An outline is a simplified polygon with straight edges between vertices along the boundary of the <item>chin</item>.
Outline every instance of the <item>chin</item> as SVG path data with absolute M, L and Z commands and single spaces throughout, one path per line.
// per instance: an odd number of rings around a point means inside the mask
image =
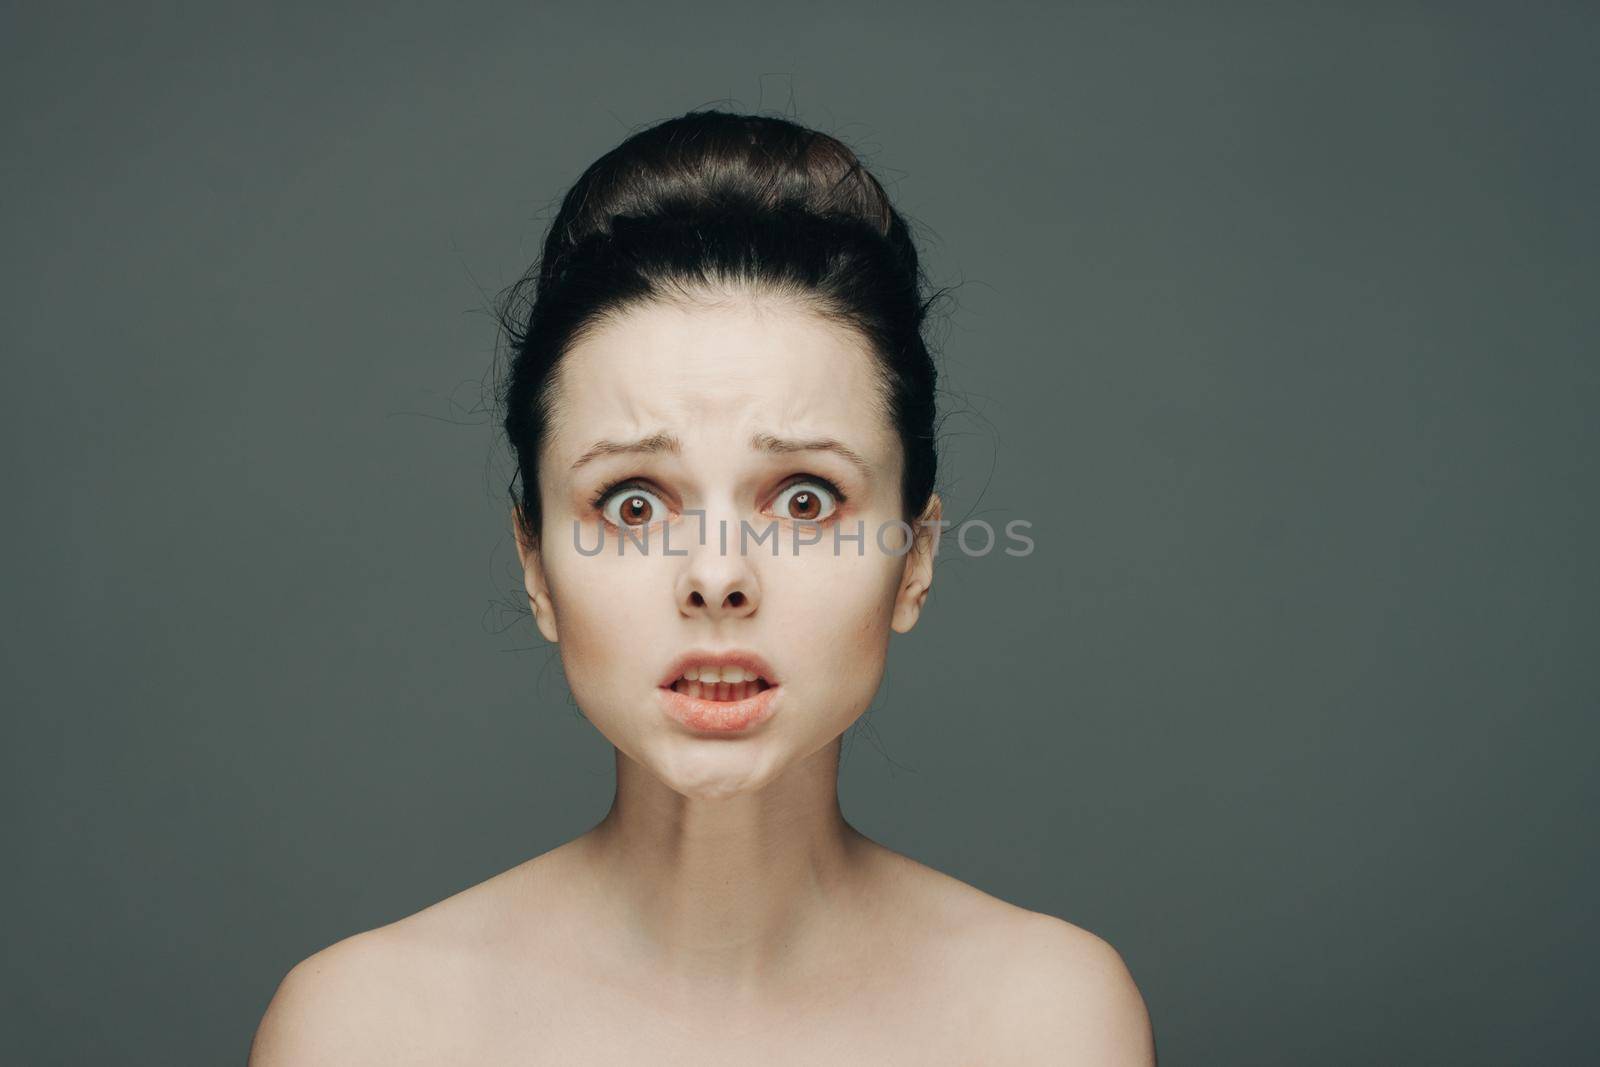
M 697 741 L 694 749 L 652 763 L 651 770 L 670 789 L 689 799 L 720 800 L 760 791 L 782 772 L 783 768 L 774 764 L 770 757 L 760 755 L 748 745 Z

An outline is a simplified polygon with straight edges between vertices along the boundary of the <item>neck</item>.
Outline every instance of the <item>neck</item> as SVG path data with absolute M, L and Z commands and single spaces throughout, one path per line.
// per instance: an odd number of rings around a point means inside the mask
M 687 797 L 669 788 L 645 768 L 617 750 L 617 791 L 609 814 L 585 836 L 587 857 L 626 955 L 688 985 L 717 984 L 730 993 L 747 992 L 809 971 L 848 935 L 848 904 L 854 879 L 865 861 L 864 837 L 844 820 L 837 798 L 839 738 L 758 791 L 718 798 Z

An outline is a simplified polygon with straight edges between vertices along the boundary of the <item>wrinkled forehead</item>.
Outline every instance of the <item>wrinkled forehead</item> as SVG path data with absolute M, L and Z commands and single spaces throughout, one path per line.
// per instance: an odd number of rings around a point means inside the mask
M 826 436 L 847 442 L 881 473 L 897 469 L 898 453 L 873 355 L 860 335 L 791 301 L 740 296 L 715 305 L 650 304 L 630 309 L 582 339 L 563 358 L 553 389 L 552 421 L 545 442 L 545 461 L 553 475 L 568 469 L 594 438 L 624 439 L 664 429 L 682 439 L 685 455 L 726 455 L 729 448 L 747 449 L 752 430 L 805 437 Z

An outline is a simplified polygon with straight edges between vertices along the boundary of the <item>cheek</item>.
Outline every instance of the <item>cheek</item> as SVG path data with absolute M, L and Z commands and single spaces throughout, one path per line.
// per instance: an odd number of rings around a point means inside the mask
M 603 707 L 631 687 L 636 690 L 652 659 L 671 641 L 672 601 L 668 578 L 655 568 L 641 567 L 631 562 L 573 556 L 547 565 L 560 640 L 557 645 L 569 686 L 581 707 Z
M 814 639 L 847 647 L 876 648 L 887 643 L 893 604 L 878 582 L 844 581 L 809 581 L 796 591 L 794 608 L 783 612 L 787 623 Z
M 864 711 L 881 681 L 890 641 L 894 599 L 902 566 L 899 560 L 869 557 L 861 559 L 851 557 L 797 560 L 779 576 L 768 578 L 766 604 L 785 638 L 792 661 L 804 664 L 808 677 L 826 680 L 825 689 L 838 697 L 838 712 L 847 718 Z
M 903 569 L 903 561 L 869 549 L 867 556 L 817 554 L 792 559 L 770 579 L 775 606 L 781 597 L 782 605 L 779 609 L 786 619 L 810 619 L 852 641 L 887 642 L 895 595 Z

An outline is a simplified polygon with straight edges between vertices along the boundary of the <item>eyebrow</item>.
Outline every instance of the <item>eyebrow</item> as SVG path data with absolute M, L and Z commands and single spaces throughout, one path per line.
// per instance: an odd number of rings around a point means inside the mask
M 784 438 L 765 431 L 757 431 L 750 439 L 751 449 L 770 454 L 785 454 L 801 452 L 828 452 L 838 455 L 850 463 L 865 477 L 870 478 L 873 472 L 870 464 L 856 451 L 833 438 Z M 651 434 L 629 441 L 600 440 L 587 449 L 572 466 L 573 471 L 600 457 L 624 454 L 681 453 L 681 440 L 663 430 Z

